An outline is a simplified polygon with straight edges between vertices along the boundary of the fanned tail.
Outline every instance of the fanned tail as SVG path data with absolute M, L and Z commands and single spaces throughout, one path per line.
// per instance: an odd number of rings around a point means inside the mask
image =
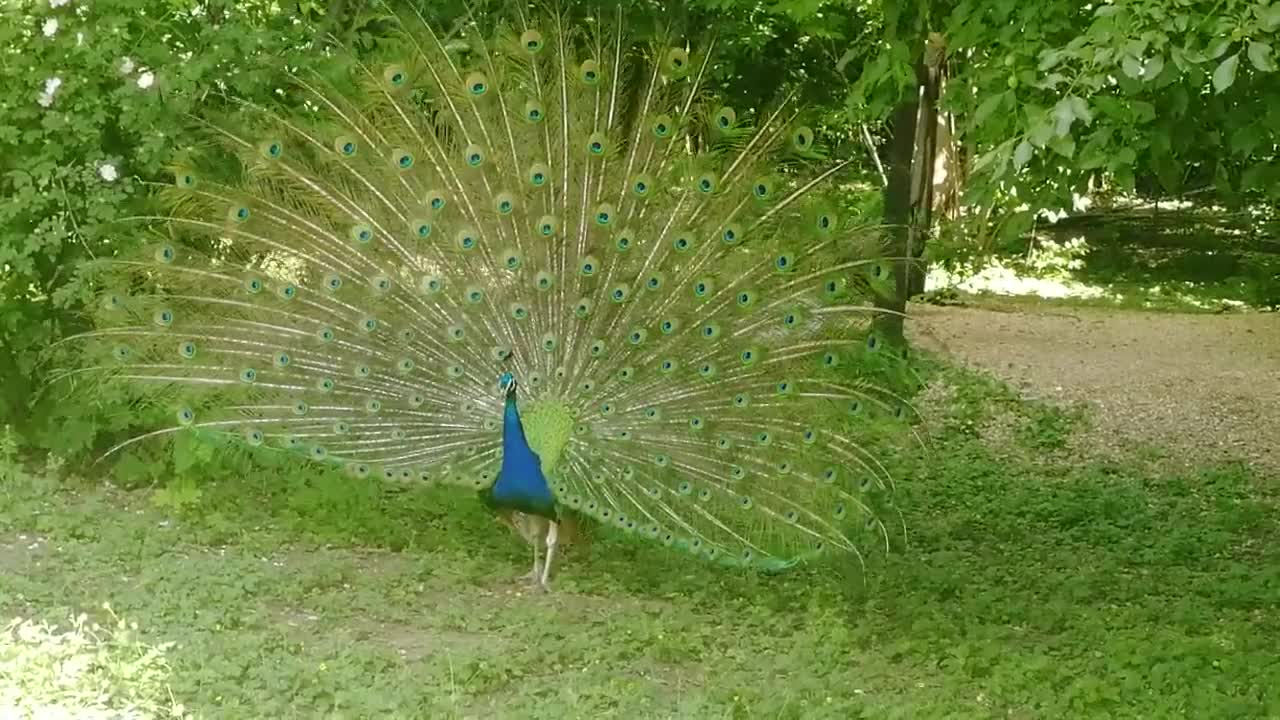
M 523 424 L 563 507 L 645 538 L 731 563 L 779 568 L 816 553 L 858 552 L 868 534 L 888 540 L 881 518 L 893 481 L 880 459 L 913 414 L 899 390 L 910 377 L 902 358 L 869 328 L 877 296 L 891 285 L 878 231 L 851 223 L 829 201 L 843 164 L 822 164 L 814 135 L 788 100 L 751 122 L 702 92 L 709 58 L 672 45 L 632 43 L 620 18 L 598 18 L 586 29 L 569 28 L 562 15 L 517 15 L 488 38 L 469 31 L 448 43 L 419 18 L 406 19 L 376 60 L 341 51 L 333 64 L 292 77 L 293 112 L 242 101 L 233 116 L 208 122 L 220 163 L 178 165 L 174 185 L 162 191 L 174 214 L 138 220 L 163 222 L 174 240 L 158 240 L 148 256 L 105 263 L 97 329 L 77 337 L 92 360 L 71 374 L 104 373 L 119 382 L 152 384 L 174 392 L 173 423 L 142 438 L 189 428 L 236 435 L 250 445 L 287 449 L 316 462 L 343 463 L 352 473 L 490 485 L 498 468 L 502 405 L 494 384 L 506 369 L 521 379 Z

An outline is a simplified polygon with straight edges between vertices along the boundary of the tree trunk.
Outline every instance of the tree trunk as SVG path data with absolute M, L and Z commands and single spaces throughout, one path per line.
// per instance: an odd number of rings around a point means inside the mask
M 919 105 L 914 97 L 896 108 L 889 122 L 890 139 L 887 156 L 888 180 L 883 189 L 884 206 L 883 220 L 889 234 L 888 255 L 894 259 L 895 291 L 893 295 L 878 297 L 877 306 L 887 311 L 876 317 L 875 328 L 890 342 L 901 342 L 903 338 L 903 322 L 910 286 L 909 262 L 912 209 L 912 162 L 915 152 L 915 131 Z
M 877 305 L 887 311 L 877 318 L 876 326 L 889 342 L 902 342 L 904 315 L 909 298 L 924 291 L 926 272 L 923 257 L 927 238 L 931 234 L 934 199 L 933 175 L 937 159 L 938 99 L 941 82 L 940 66 L 944 52 L 931 36 L 922 59 L 915 67 L 918 83 L 916 91 L 896 108 L 890 121 L 889 166 L 888 181 L 884 187 L 884 222 L 890 234 L 888 253 L 894 260 L 895 292 L 893 298 L 881 298 Z

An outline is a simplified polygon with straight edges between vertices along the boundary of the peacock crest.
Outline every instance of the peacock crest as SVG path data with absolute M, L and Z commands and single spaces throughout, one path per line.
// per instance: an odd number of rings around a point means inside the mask
M 172 422 L 117 446 L 189 429 L 236 436 L 248 445 L 296 453 L 302 461 L 342 465 L 353 475 L 459 483 L 481 490 L 500 507 L 555 522 L 569 513 L 721 563 L 776 569 L 821 553 L 858 553 L 863 543 L 888 541 L 884 520 L 892 479 L 878 457 L 909 428 L 911 409 L 896 390 L 912 379 L 902 357 L 871 329 L 876 297 L 893 285 L 876 229 L 858 226 L 831 202 L 842 164 L 825 162 L 815 134 L 788 101 L 750 119 L 704 95 L 709 59 L 678 44 L 633 42 L 621 19 L 569 28 L 560 15 L 515 15 L 490 33 L 447 38 L 419 20 L 401 19 L 395 38 L 369 57 L 341 50 L 323 67 L 297 69 L 278 107 L 239 101 L 233 113 L 206 118 L 208 147 L 175 168 L 175 182 L 160 193 L 172 212 L 153 218 L 164 231 L 147 255 L 106 263 L 96 329 L 79 337 L 91 358 L 79 372 L 102 372 L 113 382 L 146 383 L 172 408 Z

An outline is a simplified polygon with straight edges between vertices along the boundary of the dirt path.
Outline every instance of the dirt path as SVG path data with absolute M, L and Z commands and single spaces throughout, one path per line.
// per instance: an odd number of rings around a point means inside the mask
M 944 351 L 968 364 L 989 370 L 1022 388 L 1030 396 L 1061 403 L 1085 402 L 1093 407 L 1096 421 L 1086 441 L 1114 449 L 1144 441 L 1167 447 L 1183 462 L 1242 458 L 1280 477 L 1280 314 L 1190 315 L 1084 308 L 1050 310 L 993 306 L 988 308 L 912 306 L 915 341 L 925 348 Z

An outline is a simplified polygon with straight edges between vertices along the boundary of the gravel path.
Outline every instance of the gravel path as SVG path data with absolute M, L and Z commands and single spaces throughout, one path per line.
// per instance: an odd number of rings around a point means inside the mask
M 1147 441 L 1166 447 L 1183 463 L 1242 458 L 1280 479 L 1280 314 L 1173 314 L 1086 308 L 1050 310 L 1009 307 L 945 307 L 914 305 L 908 327 L 919 345 L 947 353 L 970 365 L 983 368 L 1022 388 L 1031 397 L 1069 404 L 1082 401 L 1092 406 L 1095 421 L 1084 441 L 1113 450 Z

